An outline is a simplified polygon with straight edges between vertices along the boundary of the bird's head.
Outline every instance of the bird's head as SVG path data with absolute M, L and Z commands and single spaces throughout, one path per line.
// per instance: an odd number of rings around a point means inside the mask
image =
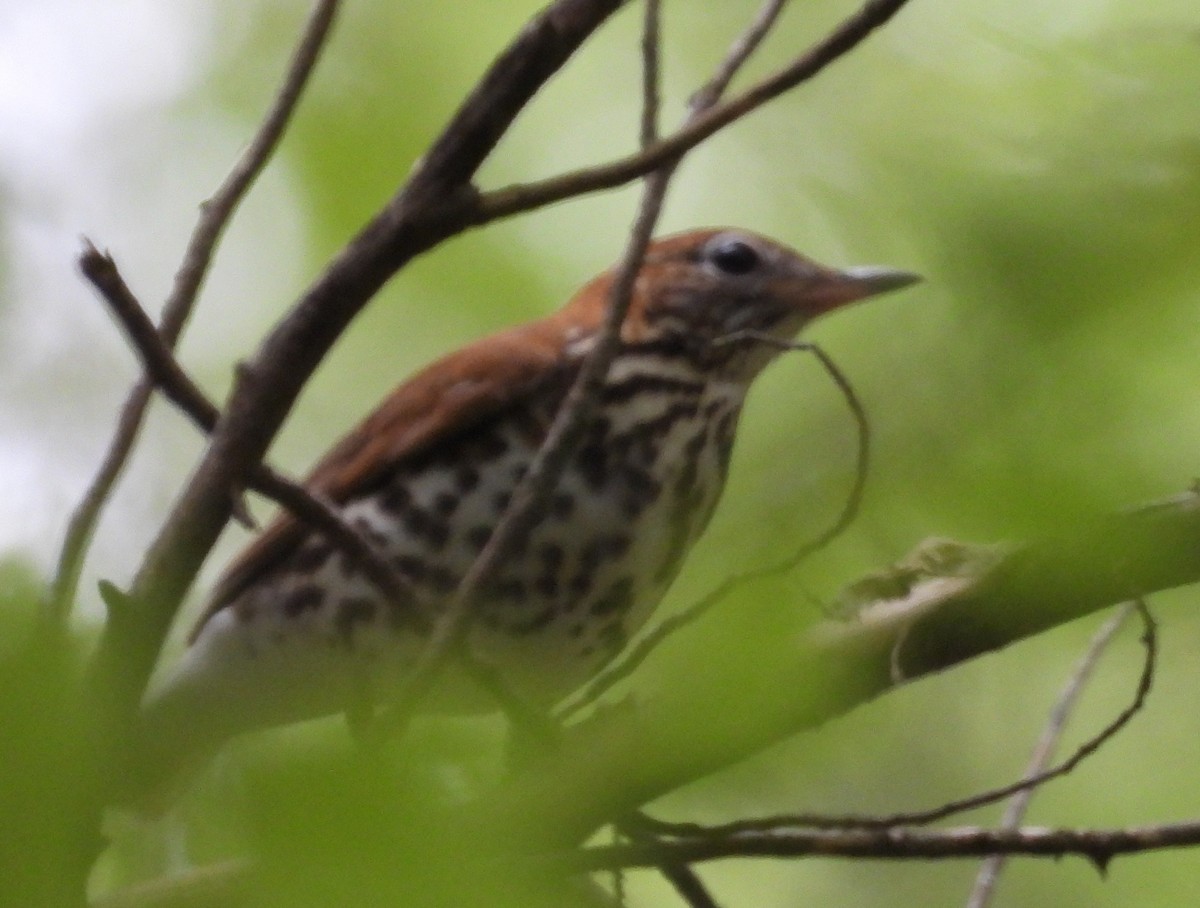
M 746 230 L 720 228 L 694 231 L 658 239 L 650 244 L 634 287 L 630 309 L 622 328 L 622 338 L 627 344 L 677 343 L 713 365 L 723 364 L 749 378 L 778 353 L 778 348 L 762 344 L 763 339 L 789 340 L 818 316 L 860 300 L 913 284 L 920 278 L 909 272 L 883 267 L 865 266 L 837 269 L 826 267 L 778 243 Z M 593 318 L 601 319 L 615 274 L 609 271 L 584 288 L 577 300 L 592 309 Z

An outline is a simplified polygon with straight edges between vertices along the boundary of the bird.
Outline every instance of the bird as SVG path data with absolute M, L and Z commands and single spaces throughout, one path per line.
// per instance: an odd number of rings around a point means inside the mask
M 424 626 L 436 621 L 493 531 L 600 332 L 616 273 L 613 269 L 588 282 L 558 312 L 468 344 L 409 377 L 319 462 L 305 482 L 375 546 L 407 583 L 412 596 L 399 604 L 380 592 L 355 559 L 293 515 L 284 511 L 233 561 L 218 582 L 178 664 L 146 698 L 140 715 L 141 738 L 164 765 L 213 753 L 238 734 L 346 711 L 351 702 L 386 702 L 422 653 Z M 882 267 L 829 268 L 759 234 L 734 228 L 707 228 L 656 239 L 649 244 L 633 284 L 631 303 L 596 406 L 538 521 L 472 598 L 464 645 L 513 695 L 533 704 L 554 704 L 592 677 L 648 622 L 716 508 L 726 478 L 742 405 L 754 380 L 790 340 L 816 318 L 856 301 L 908 286 L 920 279 L 910 272 Z M 473 712 L 496 708 L 494 695 L 450 664 L 424 698 L 432 711 Z

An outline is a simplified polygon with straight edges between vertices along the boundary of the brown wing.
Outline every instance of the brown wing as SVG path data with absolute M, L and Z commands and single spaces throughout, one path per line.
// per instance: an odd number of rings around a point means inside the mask
M 498 412 L 560 375 L 559 367 L 570 339 L 567 319 L 562 313 L 484 339 L 442 358 L 401 384 L 384 402 L 320 461 L 304 484 L 339 504 L 366 490 L 397 465 Z M 193 642 L 211 617 L 288 556 L 306 537 L 309 530 L 289 513 L 283 512 L 233 561 L 217 585 L 207 608 L 188 638 Z

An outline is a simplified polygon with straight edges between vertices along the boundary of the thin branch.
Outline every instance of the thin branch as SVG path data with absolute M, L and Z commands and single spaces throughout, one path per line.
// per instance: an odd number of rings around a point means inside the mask
M 184 329 L 222 233 L 243 198 L 272 155 L 287 126 L 329 34 L 338 7 L 338 0 L 317 0 L 271 106 L 252 139 L 210 200 L 204 203 L 164 307 L 158 330 L 166 346 L 172 349 Z M 114 435 L 98 470 L 69 521 L 47 602 L 47 618 L 61 626 L 69 619 L 86 555 L 102 512 L 135 446 L 153 388 L 145 379 L 133 387 L 122 408 Z
M 588 193 L 617 187 L 670 163 L 715 133 L 789 90 L 810 79 L 861 43 L 872 32 L 886 23 L 904 6 L 907 0 L 868 0 L 860 10 L 845 20 L 823 40 L 793 62 L 724 104 L 715 106 L 692 118 L 678 131 L 641 151 L 603 165 L 589 167 L 532 183 L 514 185 L 486 193 L 476 200 L 472 223 L 478 225 Z
M 719 908 L 718 904 L 712 896 L 695 870 L 685 863 L 670 863 L 661 865 L 657 868 L 670 883 L 683 901 L 691 908 Z
M 933 809 L 878 816 L 847 815 L 793 814 L 742 820 L 716 825 L 662 822 L 645 818 L 659 834 L 680 837 L 724 837 L 749 833 L 764 833 L 786 831 L 801 828 L 824 829 L 880 829 L 926 825 L 966 811 L 996 803 L 1016 794 L 1030 791 L 1054 779 L 1067 775 L 1121 731 L 1143 707 L 1152 687 L 1157 661 L 1157 637 L 1156 624 L 1149 610 L 1138 600 L 1134 607 L 1143 620 L 1144 630 L 1142 641 L 1145 647 L 1145 657 L 1132 700 L 1096 734 L 1084 742 L 1065 760 L 1056 766 L 1026 775 L 1018 781 L 940 805 Z
M 737 73 L 766 37 L 773 27 L 787 0 L 767 0 L 747 29 L 736 39 L 712 78 L 692 96 L 689 105 L 691 110 L 698 113 L 711 107 L 721 98 Z
M 660 104 L 660 60 L 661 56 L 660 41 L 660 23 L 661 17 L 660 0 L 644 0 L 644 14 L 641 47 L 642 53 L 642 95 L 643 99 L 639 133 L 640 145 L 643 149 L 652 145 L 658 136 L 658 116 Z
M 666 862 L 655 867 L 673 887 L 689 908 L 718 908 L 717 904 L 698 874 L 689 866 L 683 863 Z M 653 825 L 644 822 L 647 818 L 639 811 L 622 821 L 614 824 L 614 830 L 631 841 L 650 843 L 657 841 Z M 623 880 L 623 868 L 614 868 L 613 873 L 618 880 Z
M 732 574 L 706 595 L 682 611 L 665 619 L 638 641 L 615 665 L 596 676 L 586 687 L 560 710 L 560 717 L 570 716 L 596 701 L 614 686 L 632 675 L 666 639 L 697 621 L 739 587 L 749 582 L 791 571 L 805 559 L 826 546 L 852 523 L 859 511 L 869 470 L 870 446 L 870 425 L 862 404 L 848 379 L 832 359 L 818 345 L 807 342 L 791 342 L 753 332 L 742 332 L 721 340 L 725 342 L 751 341 L 772 344 L 789 350 L 812 353 L 839 389 L 855 421 L 857 442 L 854 481 L 838 516 L 828 528 L 777 563 Z
M 1027 765 L 1025 776 L 1027 780 L 1036 779 L 1046 771 L 1062 736 L 1067 722 L 1108 646 L 1133 612 L 1139 608 L 1145 614 L 1146 606 L 1143 600 L 1136 600 L 1121 607 L 1101 627 L 1092 638 L 1087 650 L 1074 669 L 1052 710 Z M 966 904 L 968 908 L 987 908 L 1006 861 L 1004 856 L 995 854 L 983 861 Z M 1015 793 L 1005 811 L 1000 823 L 1001 829 L 1018 829 L 1023 821 L 1036 788 L 1029 787 Z M 1153 651 L 1148 648 L 1147 655 L 1148 661 Z
M 962 827 L 937 830 L 910 828 L 799 831 L 785 834 L 750 834 L 716 839 L 592 846 L 553 859 L 553 865 L 584 873 L 624 868 L 654 868 L 667 861 L 685 864 L 728 858 L 792 858 L 809 856 L 898 860 L 936 860 L 974 858 L 996 854 L 1054 857 L 1077 855 L 1088 859 L 1103 872 L 1114 856 L 1200 845 L 1200 821 L 1103 829 L 1086 829 L 1029 827 L 1014 829 Z
M 80 258 L 80 270 L 108 305 L 129 338 L 145 370 L 147 386 L 156 387 L 205 433 L 214 431 L 221 413 L 184 370 L 122 277 L 113 259 L 87 242 Z M 415 597 L 412 585 L 365 536 L 344 520 L 331 503 L 264 464 L 252 470 L 248 480 L 250 486 L 283 506 L 303 522 L 322 533 L 364 571 L 397 610 L 415 626 L 424 627 L 424 620 L 415 609 L 403 607 Z

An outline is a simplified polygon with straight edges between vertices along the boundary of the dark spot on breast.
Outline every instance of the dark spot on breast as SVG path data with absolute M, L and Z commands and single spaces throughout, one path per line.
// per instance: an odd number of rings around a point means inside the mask
M 434 503 L 434 509 L 437 515 L 443 518 L 448 518 L 454 513 L 460 502 L 459 496 L 448 492 L 443 492 L 436 496 Z
M 485 461 L 497 459 L 507 453 L 510 447 L 508 442 L 496 432 L 486 432 L 475 436 L 467 447 L 469 456 L 473 456 Z
M 538 594 L 545 598 L 552 598 L 557 595 L 559 587 L 559 580 L 557 575 L 553 574 L 545 574 L 538 578 L 535 583 L 535 588 Z
M 291 591 L 282 600 L 282 611 L 288 617 L 295 618 L 307 611 L 320 608 L 325 598 L 325 593 L 323 589 L 315 585 L 305 585 Z
M 624 648 L 628 640 L 628 635 L 619 619 L 603 627 L 597 636 L 597 644 L 606 656 L 612 656 Z
M 445 545 L 449 537 L 449 526 L 447 522 L 438 518 L 428 511 L 415 507 L 411 507 L 402 514 L 402 520 L 406 529 L 415 536 L 424 539 L 434 550 L 441 549 Z
M 318 571 L 325 563 L 333 552 L 333 545 L 322 537 L 311 540 L 303 545 L 296 553 L 291 562 L 292 567 L 299 572 L 310 573 Z
M 460 464 L 455 471 L 455 484 L 460 492 L 465 493 L 469 492 L 476 488 L 480 480 L 480 475 L 478 470 L 474 467 L 468 464 Z
M 554 543 L 543 543 L 538 550 L 538 556 L 543 566 L 549 571 L 554 571 L 559 569 L 564 562 L 565 554 L 561 545 Z
M 576 457 L 576 463 L 586 483 L 594 490 L 599 490 L 606 484 L 609 470 L 608 455 L 608 437 L 611 425 L 607 419 L 601 418 L 592 426 Z
M 444 567 L 431 567 L 428 572 L 429 581 L 434 590 L 440 593 L 448 593 L 455 589 L 459 582 L 459 577 Z
M 604 534 L 595 538 L 585 546 L 580 556 L 580 565 L 593 569 L 607 561 L 618 558 L 628 550 L 630 543 L 629 536 L 622 534 Z
M 552 604 L 539 611 L 527 620 L 513 623 L 510 627 L 510 632 L 519 635 L 531 634 L 544 628 L 551 623 L 556 616 L 557 610 Z
M 694 488 L 697 483 L 700 453 L 707 442 L 707 431 L 700 430 L 686 444 L 682 455 L 683 465 L 676 480 L 676 494 L 680 496 L 686 495 Z
M 634 517 L 641 513 L 644 509 L 655 502 L 662 493 L 662 484 L 648 472 L 634 467 L 627 467 L 622 474 L 627 493 L 622 506 L 623 510 L 628 517 Z
M 525 583 L 518 579 L 509 577 L 498 580 L 492 585 L 491 595 L 497 600 L 523 600 L 526 595 L 526 588 Z
M 500 515 L 506 510 L 511 499 L 511 494 L 506 492 L 494 494 L 493 501 L 493 508 L 496 514 Z
M 466 534 L 466 541 L 469 547 L 477 552 L 481 551 L 486 544 L 490 537 L 493 529 L 491 525 L 477 525 L 469 530 Z
M 557 492 L 551 499 L 549 507 L 549 511 L 552 516 L 559 519 L 564 519 L 570 516 L 574 508 L 575 500 L 573 496 L 567 493 L 561 492 Z
M 392 562 L 399 572 L 415 583 L 420 582 L 426 575 L 428 570 L 426 561 L 422 558 L 409 554 L 393 557 Z
M 578 599 L 582 599 L 590 590 L 594 581 L 595 567 L 581 564 L 570 580 L 570 592 Z M 574 607 L 579 602 L 572 602 L 569 607 Z
M 632 607 L 634 600 L 634 586 L 632 578 L 626 577 L 616 582 L 599 598 L 592 603 L 589 610 L 591 614 L 595 616 L 624 615 Z
M 338 604 L 334 619 L 334 626 L 341 639 L 348 645 L 351 641 L 353 631 L 356 625 L 371 622 L 376 618 L 377 604 L 374 600 L 363 597 L 351 597 L 341 600 Z
M 403 482 L 392 482 L 378 498 L 378 506 L 387 513 L 397 514 L 407 508 L 411 502 L 411 493 Z

